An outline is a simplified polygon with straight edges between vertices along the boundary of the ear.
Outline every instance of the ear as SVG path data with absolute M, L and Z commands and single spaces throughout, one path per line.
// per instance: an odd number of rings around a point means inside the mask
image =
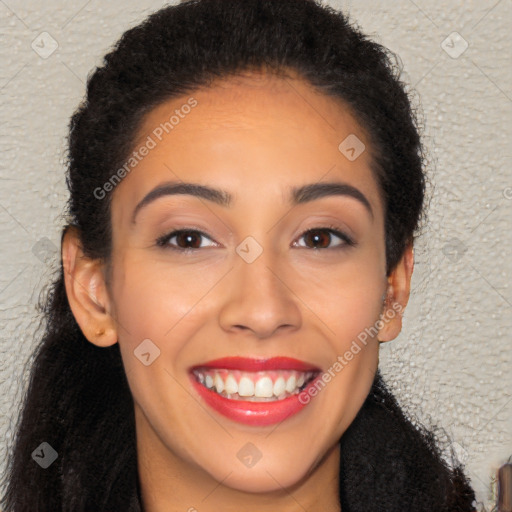
M 402 317 L 409 298 L 411 279 L 414 263 L 413 245 L 411 241 L 407 246 L 401 259 L 395 268 L 388 277 L 388 285 L 383 310 L 381 314 L 381 328 L 379 329 L 378 340 L 382 342 L 390 341 L 396 338 L 401 331 L 402 327 Z
M 86 257 L 83 252 L 78 229 L 74 226 L 67 226 L 62 237 L 62 260 L 67 297 L 73 314 L 85 337 L 92 343 L 98 346 L 105 347 L 117 343 L 117 331 L 114 320 L 110 314 L 110 301 L 105 281 L 103 266 L 100 260 L 94 260 Z

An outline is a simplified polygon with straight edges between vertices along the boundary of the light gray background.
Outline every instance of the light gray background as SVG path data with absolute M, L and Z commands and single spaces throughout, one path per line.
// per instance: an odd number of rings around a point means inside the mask
M 440 424 L 453 439 L 453 449 L 465 463 L 481 506 L 491 507 L 492 478 L 496 468 L 512 454 L 511 433 L 512 420 L 510 335 L 512 295 L 510 287 L 511 255 L 510 216 L 512 205 L 511 146 L 512 74 L 510 65 L 512 6 L 511 0 L 451 1 L 419 0 L 325 2 L 347 11 L 366 33 L 400 55 L 404 65 L 404 78 L 415 90 L 424 112 L 426 142 L 432 159 L 431 180 L 435 186 L 428 224 L 417 246 L 412 298 L 405 316 L 405 329 L 398 340 L 382 345 L 381 369 L 406 411 L 428 425 Z M 153 0 L 130 0 L 125 2 L 0 0 L 1 54 L 0 83 L 1 112 L 0 207 L 0 277 L 1 359 L 0 375 L 2 462 L 13 433 L 13 423 L 27 379 L 28 357 L 40 335 L 35 305 L 40 291 L 57 267 L 62 221 L 60 217 L 66 198 L 63 159 L 68 120 L 83 96 L 87 75 L 122 32 L 164 4 Z M 51 40 L 41 32 L 48 32 L 59 47 L 44 59 L 30 46 L 49 52 Z M 454 52 L 465 46 L 469 46 L 458 58 Z M 447 38 L 447 53 L 440 44 Z M 455 31 L 465 40 L 456 40 Z

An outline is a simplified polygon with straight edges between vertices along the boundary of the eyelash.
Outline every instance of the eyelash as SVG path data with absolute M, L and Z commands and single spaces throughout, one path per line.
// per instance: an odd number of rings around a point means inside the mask
M 198 229 L 191 227 L 175 230 L 167 234 L 160 237 L 156 240 L 156 246 L 183 253 L 188 253 L 199 250 L 202 248 L 180 248 L 169 244 L 170 239 L 181 233 L 194 233 L 213 241 L 207 234 Z M 300 235 L 299 239 L 311 232 L 321 231 L 333 234 L 343 241 L 341 244 L 333 247 L 321 248 L 312 248 L 312 250 L 320 251 L 321 250 L 340 250 L 355 246 L 357 244 L 352 238 L 342 231 L 341 231 L 335 226 L 329 225 L 309 229 L 305 231 Z M 301 248 L 309 248 L 307 247 L 301 246 Z

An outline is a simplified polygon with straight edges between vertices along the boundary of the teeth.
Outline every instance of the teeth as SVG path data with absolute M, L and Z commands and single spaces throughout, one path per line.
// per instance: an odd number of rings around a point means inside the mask
M 220 394 L 224 389 L 224 382 L 220 376 L 219 374 L 216 374 L 214 379 L 214 383 L 216 391 Z
M 256 382 L 254 394 L 257 397 L 264 398 L 268 398 L 272 397 L 274 391 L 274 387 L 272 381 L 269 377 L 263 377 Z
M 293 375 L 289 377 L 286 383 L 286 387 L 285 388 L 288 393 L 292 393 L 295 390 L 296 386 L 296 377 Z
M 266 372 L 244 372 L 237 370 L 213 369 L 194 370 L 195 376 L 200 384 L 217 393 L 230 399 L 240 399 L 252 401 L 268 401 L 279 400 L 298 393 L 304 384 L 308 382 L 315 376 L 317 372 L 304 372 L 289 370 L 277 370 Z
M 226 383 L 225 390 L 227 394 L 233 394 L 238 393 L 238 384 L 236 380 L 232 375 L 228 375 L 226 379 Z
M 275 396 L 278 397 L 282 395 L 285 391 L 286 384 L 284 379 L 283 377 L 279 377 L 274 384 L 274 389 L 273 391 Z
M 238 395 L 246 397 L 253 396 L 254 394 L 255 387 L 253 381 L 246 377 L 242 377 L 240 380 L 238 388 Z

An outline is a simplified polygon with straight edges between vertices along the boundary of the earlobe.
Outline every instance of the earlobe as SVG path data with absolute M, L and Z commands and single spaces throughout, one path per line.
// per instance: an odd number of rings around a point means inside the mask
M 113 318 L 109 313 L 110 307 L 110 300 L 104 279 L 102 261 L 86 257 L 83 252 L 78 229 L 73 226 L 67 226 L 62 238 L 62 262 L 66 292 L 72 312 L 85 337 L 93 344 L 105 347 L 117 343 L 117 332 Z
M 402 327 L 402 317 L 410 295 L 410 291 L 411 279 L 414 266 L 414 255 L 412 241 L 406 248 L 401 259 L 389 276 L 386 296 L 383 309 L 381 316 L 381 327 L 379 330 L 378 338 L 380 342 L 390 341 L 396 338 L 401 331 Z

